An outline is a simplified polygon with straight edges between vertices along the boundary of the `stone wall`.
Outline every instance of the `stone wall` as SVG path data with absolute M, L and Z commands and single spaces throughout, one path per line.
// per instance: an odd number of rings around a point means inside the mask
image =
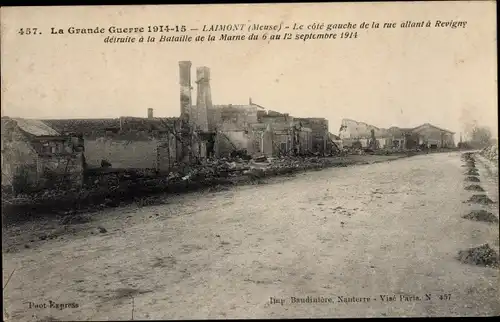
M 158 142 L 158 145 L 156 149 L 157 153 L 156 158 L 156 164 L 157 170 L 164 172 L 168 171 L 172 168 L 176 166 L 179 154 L 177 150 L 180 148 L 180 144 L 177 144 L 176 140 L 173 134 L 170 134 L 166 141 Z
M 375 126 L 369 124 L 348 119 L 343 119 L 341 123 L 341 129 L 339 132 L 339 136 L 343 139 L 371 139 L 371 130 L 374 130 L 376 138 L 381 137 L 385 137 L 389 136 L 387 129 L 379 128 Z
M 253 106 L 241 105 L 215 105 L 207 109 L 208 115 L 209 130 L 213 131 L 218 130 L 229 131 L 247 129 L 253 124 L 257 123 L 257 108 Z
M 328 120 L 321 118 L 295 118 L 294 122 L 299 124 L 304 127 L 312 129 L 312 152 L 322 153 L 326 152 L 327 144 L 329 137 L 329 131 Z
M 2 136 L 1 166 L 2 168 L 2 186 L 13 186 L 15 176 L 23 174 L 26 175 L 27 183 L 33 186 L 37 184 L 38 178 L 36 170 L 37 170 L 37 155 L 34 149 L 28 142 L 21 140 L 4 141 Z
M 311 130 L 307 128 L 304 128 L 300 130 L 299 135 L 299 153 L 307 153 L 312 151 L 312 146 L 313 142 L 312 137 L 312 130 Z
M 246 150 L 249 155 L 255 154 L 254 135 L 252 132 L 241 130 L 239 131 L 226 131 L 218 133 L 216 139 L 216 155 L 223 157 L 230 155 L 230 153 L 236 150 Z
M 157 148 L 160 142 L 159 140 L 155 139 L 136 141 L 104 137 L 93 140 L 85 140 L 85 158 L 88 165 L 92 167 L 100 167 L 102 159 L 111 163 L 113 168 L 156 168 L 157 152 Z
M 2 137 L 2 186 L 12 186 L 16 192 L 20 192 L 21 186 L 27 192 L 32 189 L 45 188 L 59 183 L 66 187 L 79 186 L 83 183 L 83 151 L 75 149 L 79 148 L 80 140 L 75 137 L 64 137 L 56 136 L 52 137 L 42 136 L 33 136 L 28 133 L 20 131 L 19 128 L 15 127 L 9 127 Z
M 80 187 L 83 183 L 83 152 L 66 154 L 42 155 L 38 156 L 37 168 L 40 180 L 39 184 L 42 186 L 47 186 L 59 183 L 68 184 L 73 187 Z

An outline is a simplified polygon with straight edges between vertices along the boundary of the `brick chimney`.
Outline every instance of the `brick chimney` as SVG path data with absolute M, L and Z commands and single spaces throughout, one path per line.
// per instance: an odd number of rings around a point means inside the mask
M 190 116 L 192 102 L 191 89 L 191 69 L 192 63 L 189 61 L 180 61 L 179 64 L 180 88 L 180 114 L 181 118 L 189 122 Z
M 147 113 L 148 120 L 149 119 L 153 119 L 153 108 L 148 108 Z
M 198 129 L 205 132 L 208 131 L 208 123 L 207 116 L 208 112 L 212 107 L 211 91 L 210 82 L 210 69 L 207 67 L 197 67 L 197 100 L 196 111 L 193 113 L 194 123 Z

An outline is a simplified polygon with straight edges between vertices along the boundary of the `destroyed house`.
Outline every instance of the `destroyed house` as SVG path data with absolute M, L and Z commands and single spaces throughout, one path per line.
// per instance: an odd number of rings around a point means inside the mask
M 348 119 L 343 119 L 339 134 L 342 139 L 344 146 L 351 146 L 359 141 L 362 147 L 367 147 L 373 135 L 378 143 L 378 146 L 387 148 L 398 149 L 413 149 L 419 147 L 437 148 L 446 147 L 454 147 L 453 132 L 435 126 L 428 123 L 412 128 L 402 128 L 393 126 L 388 129 L 379 128 L 369 124 Z
M 295 122 L 297 122 L 303 127 L 310 128 L 312 136 L 312 152 L 317 153 L 328 153 L 329 131 L 328 121 L 324 118 L 294 118 Z
M 229 104 L 227 105 L 214 105 L 208 109 L 207 113 L 208 117 L 208 124 L 209 130 L 214 132 L 218 130 L 231 130 L 241 129 L 239 130 L 249 129 L 250 125 L 258 122 L 257 117 L 257 107 L 249 105 L 235 105 Z
M 121 169 L 154 169 L 158 170 L 170 168 L 180 159 L 181 135 L 180 122 L 179 118 L 161 118 L 119 117 L 121 118 L 99 119 L 48 120 L 48 123 L 63 132 L 80 134 L 84 137 L 86 163 L 91 168 L 97 168 L 109 163 L 112 168 Z
M 17 118 L 2 118 L 2 186 L 12 187 L 15 191 L 39 189 L 56 185 L 63 185 L 67 187 L 79 187 L 83 182 L 84 159 L 83 152 L 83 138 L 71 135 L 61 135 L 43 121 Z

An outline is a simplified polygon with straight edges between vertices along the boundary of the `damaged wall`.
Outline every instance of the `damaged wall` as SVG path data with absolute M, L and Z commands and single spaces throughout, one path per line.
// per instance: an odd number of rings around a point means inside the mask
M 305 153 L 311 152 L 312 150 L 313 143 L 312 130 L 308 128 L 301 128 L 299 131 L 299 150 L 298 152 L 302 154 Z
M 328 121 L 324 118 L 295 118 L 293 122 L 300 123 L 301 126 L 312 129 L 312 152 L 323 153 L 327 153 L 327 143 L 329 139 Z
M 39 155 L 38 159 L 37 168 L 39 175 L 39 184 L 42 186 L 48 186 L 57 182 L 71 183 L 72 187 L 80 187 L 83 183 L 83 174 L 84 170 L 83 165 L 83 154 L 81 151 L 80 153 Z
M 374 130 L 376 138 L 383 137 L 388 137 L 389 135 L 388 130 L 371 125 L 363 122 L 359 122 L 354 120 L 348 119 L 343 119 L 341 123 L 341 128 L 339 132 L 339 136 L 343 139 L 371 139 L 371 130 Z
M 38 180 L 37 167 L 37 154 L 33 147 L 26 141 L 16 135 L 11 140 L 5 139 L 3 134 L 2 137 L 1 165 L 2 169 L 2 186 L 12 186 L 14 183 L 14 177 L 17 175 L 26 175 L 27 183 L 31 185 L 36 185 Z
M 85 140 L 85 157 L 87 164 L 91 167 L 100 167 L 102 159 L 110 162 L 113 168 L 156 168 L 157 149 L 158 145 L 163 142 L 156 139 L 140 140 L 132 140 L 123 138 L 117 137 L 103 137 L 92 140 Z
M 173 134 L 170 134 L 168 140 L 159 142 L 156 149 L 156 168 L 158 171 L 167 172 L 178 164 L 178 155 L 177 148 L 178 150 L 178 145 L 175 138 Z
M 130 169 L 156 169 L 162 171 L 166 171 L 170 168 L 179 163 L 181 157 L 180 152 L 181 144 L 172 133 L 164 134 L 160 137 L 138 138 L 131 138 L 132 133 L 125 133 L 85 141 L 85 155 L 86 161 L 89 167 L 101 167 L 101 161 L 105 160 L 111 163 L 111 168 Z
M 290 124 L 294 121 L 293 117 L 286 113 L 281 113 L 273 111 L 272 112 L 271 110 L 266 113 L 259 111 L 258 116 L 258 123 L 271 124 L 281 123 L 286 124 Z
M 2 185 L 11 186 L 18 192 L 22 189 L 42 188 L 62 182 L 66 187 L 79 186 L 83 183 L 83 152 L 81 139 L 76 137 L 58 135 L 56 131 L 44 124 L 45 128 L 38 123 L 27 120 L 21 124 L 38 125 L 35 127 L 27 127 L 19 128 L 17 120 L 2 120 Z M 25 130 L 30 130 L 38 135 L 29 133 Z
M 252 124 L 253 146 L 255 146 L 258 141 L 259 148 L 254 150 L 254 154 L 262 154 L 268 156 L 277 156 L 289 154 L 292 152 L 293 146 L 292 142 L 293 138 L 292 130 L 288 124 L 270 124 L 258 123 L 253 125 Z
M 176 117 L 164 118 L 121 117 L 117 119 L 101 120 L 51 120 L 51 124 L 65 132 L 83 133 L 86 162 L 91 167 L 100 167 L 103 159 L 111 163 L 112 167 L 130 169 L 146 168 L 151 169 L 160 168 L 164 170 L 174 163 L 173 158 L 176 162 L 183 157 L 181 141 L 175 138 L 174 133 L 181 139 L 181 125 L 180 118 Z
M 230 155 L 232 151 L 239 150 L 243 150 L 247 152 L 247 154 L 252 155 L 255 153 L 255 149 L 253 133 L 248 131 L 243 130 L 235 131 L 228 131 L 218 132 L 216 138 L 216 155 L 223 157 Z
M 233 105 L 214 105 L 208 109 L 208 116 L 209 130 L 214 131 L 220 129 L 227 131 L 248 129 L 251 124 L 257 123 L 257 107 L 246 105 Z

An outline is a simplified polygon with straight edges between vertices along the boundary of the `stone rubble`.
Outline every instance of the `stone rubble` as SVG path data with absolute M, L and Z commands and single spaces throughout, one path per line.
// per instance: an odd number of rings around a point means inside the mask
M 496 143 L 484 149 L 480 152 L 480 155 L 492 161 L 497 162 L 498 162 L 498 143 Z

